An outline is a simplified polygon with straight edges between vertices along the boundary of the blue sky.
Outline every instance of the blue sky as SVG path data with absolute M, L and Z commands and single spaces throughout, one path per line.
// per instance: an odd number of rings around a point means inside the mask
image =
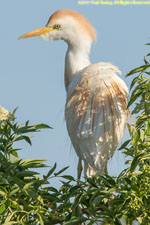
M 94 26 L 97 31 L 97 43 L 91 48 L 91 62 L 95 63 L 100 61 L 111 62 L 119 67 L 122 72 L 122 76 L 129 88 L 131 78 L 126 79 L 125 74 L 132 69 L 143 64 L 143 56 L 148 52 L 148 48 L 144 44 L 150 41 L 149 23 L 150 19 L 150 5 L 140 6 L 142 5 L 129 5 L 125 6 L 121 5 L 112 6 L 98 5 L 78 5 L 77 0 L 66 0 L 62 1 L 58 0 L 53 1 L 47 0 L 28 0 L 24 1 L 16 0 L 11 1 L 5 0 L 1 0 L 0 5 L 0 23 L 1 27 L 0 48 L 0 75 L 1 79 L 0 98 L 0 104 L 11 111 L 18 105 L 17 118 L 18 122 L 24 122 L 29 119 L 33 123 L 46 123 L 52 126 L 54 130 L 45 130 L 35 135 L 32 148 L 26 144 L 22 143 L 24 151 L 20 152 L 20 157 L 25 158 L 42 158 L 48 160 L 47 164 L 52 166 L 56 161 L 59 169 L 69 165 L 70 167 L 66 173 L 76 176 L 77 158 L 70 143 L 65 124 L 64 115 L 64 110 L 66 95 L 64 85 L 64 59 L 67 46 L 63 41 L 59 41 L 53 42 L 41 40 L 40 38 L 34 38 L 18 41 L 18 37 L 27 32 L 45 25 L 50 16 L 55 10 L 63 8 L 72 9 L 84 14 Z M 117 175 L 123 169 L 124 157 L 118 152 L 109 164 L 109 170 L 111 175 Z M 123 140 L 127 139 L 127 131 L 124 136 Z M 42 169 L 42 174 L 48 170 Z

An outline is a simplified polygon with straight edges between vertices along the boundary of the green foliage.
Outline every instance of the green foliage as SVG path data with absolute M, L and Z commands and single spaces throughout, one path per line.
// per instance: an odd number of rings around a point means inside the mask
M 77 182 L 71 175 L 62 175 L 66 171 L 68 167 L 64 168 L 58 172 L 56 164 L 49 170 L 47 174 L 42 177 L 36 172 L 31 169 L 35 168 L 46 167 L 43 159 L 35 160 L 23 160 L 18 157 L 18 150 L 14 146 L 15 142 L 23 140 L 31 145 L 31 138 L 28 134 L 34 133 L 44 128 L 52 128 L 44 124 L 39 124 L 29 125 L 29 120 L 23 125 L 18 125 L 15 121 L 14 116 L 15 112 L 6 120 L 0 122 L 0 224 L 7 225 L 16 224 L 21 225 L 25 225 L 29 224 L 34 225 L 52 225 L 56 224 L 69 225 L 73 225 L 84 224 L 85 221 L 88 225 L 104 223 L 105 224 L 119 225 L 123 224 L 121 219 L 124 218 L 128 225 L 132 225 L 134 220 L 143 225 L 150 224 L 150 132 L 150 65 L 147 59 L 144 57 L 144 65 L 137 68 L 128 73 L 127 76 L 136 75 L 131 84 L 132 95 L 129 102 L 129 106 L 135 103 L 132 113 L 137 115 L 136 121 L 135 125 L 131 124 L 127 124 L 129 129 L 130 139 L 124 142 L 120 148 L 129 159 L 125 162 L 129 167 L 122 171 L 118 177 L 112 177 L 108 175 L 87 178 L 83 181 Z M 51 179 L 59 178 L 62 184 L 58 190 L 51 185 Z

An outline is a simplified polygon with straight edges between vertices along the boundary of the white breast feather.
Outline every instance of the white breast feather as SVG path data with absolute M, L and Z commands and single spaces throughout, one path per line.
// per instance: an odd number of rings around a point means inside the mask
M 75 150 L 78 156 L 84 161 L 85 165 L 85 175 L 89 176 L 94 175 L 98 173 L 104 173 L 105 168 L 107 164 L 108 159 L 111 158 L 121 139 L 122 138 L 126 122 L 127 114 L 127 107 L 128 89 L 124 82 L 121 78 L 115 74 L 120 72 L 117 67 L 109 63 L 96 63 L 98 64 L 91 65 L 80 71 L 78 76 L 71 82 L 68 88 L 67 99 L 66 104 L 65 115 L 67 126 L 68 132 Z

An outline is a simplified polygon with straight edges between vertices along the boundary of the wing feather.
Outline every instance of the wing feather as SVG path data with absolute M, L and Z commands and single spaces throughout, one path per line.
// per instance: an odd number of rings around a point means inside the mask
M 65 114 L 68 132 L 71 139 L 73 145 L 77 154 L 85 163 L 85 174 L 88 176 L 93 175 L 97 173 L 103 173 L 107 164 L 107 161 L 113 154 L 122 137 L 126 123 L 127 113 L 128 112 L 127 107 L 128 90 L 123 80 L 116 75 L 119 71 L 116 67 L 110 64 L 104 63 L 100 63 L 93 65 L 89 66 L 80 72 L 78 78 L 78 82 L 74 80 L 68 88 L 66 107 Z

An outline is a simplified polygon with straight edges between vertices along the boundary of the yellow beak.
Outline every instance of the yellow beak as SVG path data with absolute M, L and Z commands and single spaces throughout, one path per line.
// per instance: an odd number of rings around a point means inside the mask
M 32 37 L 35 36 L 39 36 L 47 33 L 53 30 L 56 30 L 52 27 L 43 27 L 38 29 L 37 29 L 33 31 L 27 33 L 18 38 L 18 40 L 20 40 L 26 38 Z

